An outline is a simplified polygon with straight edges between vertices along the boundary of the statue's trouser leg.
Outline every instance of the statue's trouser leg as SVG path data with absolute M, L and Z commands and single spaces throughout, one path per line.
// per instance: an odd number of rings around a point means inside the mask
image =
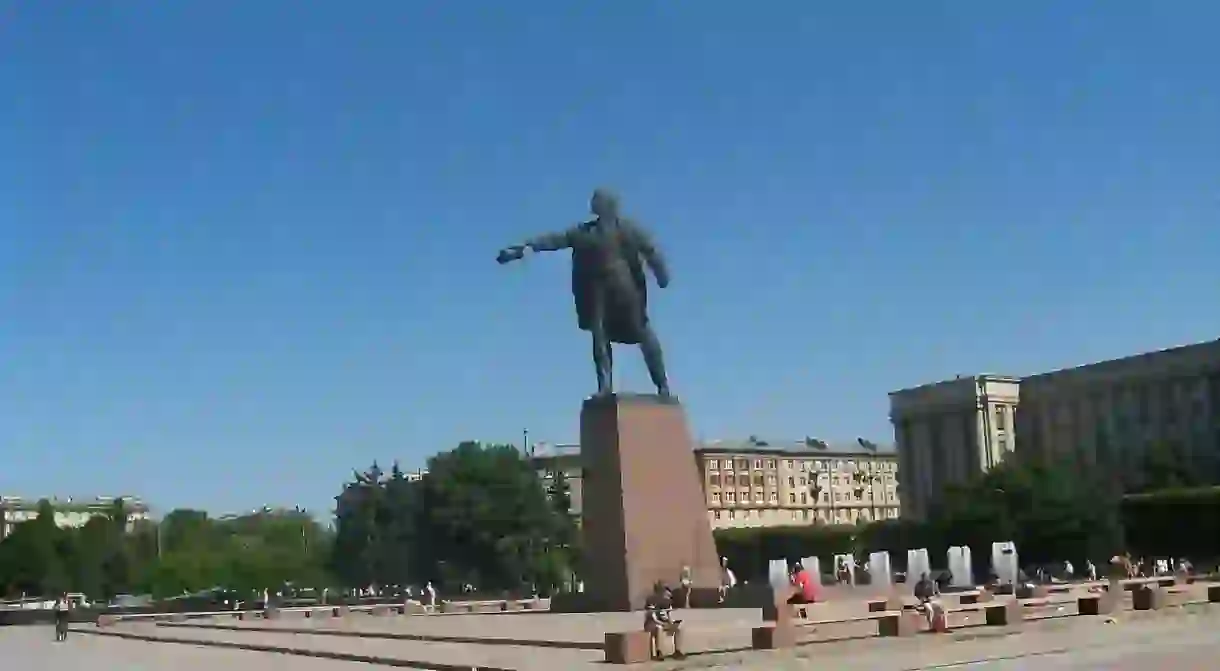
M 659 393 L 664 396 L 669 394 L 669 390 L 661 345 L 652 328 L 645 323 L 641 328 L 640 347 L 652 381 Z
M 598 394 L 611 393 L 613 388 L 612 361 L 611 345 L 607 336 L 604 319 L 604 297 L 595 297 L 594 302 L 594 313 L 591 332 L 592 336 L 593 354 L 598 386 Z

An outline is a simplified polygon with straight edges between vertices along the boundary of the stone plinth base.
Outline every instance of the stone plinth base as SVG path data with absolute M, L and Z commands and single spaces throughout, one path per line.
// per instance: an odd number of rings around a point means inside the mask
M 655 581 L 677 588 L 683 567 L 690 567 L 694 586 L 699 594 L 719 584 L 718 560 L 707 512 L 707 504 L 684 411 L 676 401 L 655 396 L 618 394 L 586 400 L 581 410 L 581 456 L 584 472 L 582 484 L 583 536 L 586 561 L 586 592 L 577 600 L 582 610 L 627 611 L 642 609 Z

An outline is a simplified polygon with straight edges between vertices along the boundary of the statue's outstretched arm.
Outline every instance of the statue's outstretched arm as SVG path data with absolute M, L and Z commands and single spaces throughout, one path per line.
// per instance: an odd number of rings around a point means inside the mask
M 525 246 L 537 252 L 544 252 L 561 250 L 571 247 L 573 238 L 576 228 L 572 227 L 563 231 L 545 234 L 529 239 L 525 242 Z
M 652 271 L 659 287 L 664 288 L 668 286 L 670 279 L 669 270 L 663 254 L 657 246 L 648 232 L 637 224 L 631 224 L 631 230 L 637 247 L 645 262 Z
M 573 227 L 563 231 L 545 234 L 529 239 L 518 245 L 511 246 L 501 250 L 497 258 L 498 263 L 504 264 L 523 258 L 527 249 L 537 252 L 555 251 L 571 247 L 577 227 Z

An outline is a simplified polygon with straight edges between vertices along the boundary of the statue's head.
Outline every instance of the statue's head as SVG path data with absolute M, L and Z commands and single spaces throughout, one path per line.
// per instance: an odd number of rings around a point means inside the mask
M 593 214 L 602 218 L 616 218 L 618 215 L 618 199 L 616 195 L 607 189 L 599 188 L 593 194 L 590 207 Z

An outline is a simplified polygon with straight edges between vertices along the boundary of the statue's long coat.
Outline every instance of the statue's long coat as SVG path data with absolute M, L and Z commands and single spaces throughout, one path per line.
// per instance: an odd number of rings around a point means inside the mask
M 647 263 L 658 277 L 668 277 L 663 258 L 643 229 L 628 219 L 618 218 L 612 223 L 586 222 L 561 232 L 541 236 L 530 241 L 530 246 L 539 251 L 552 251 L 567 248 L 572 249 L 572 269 L 571 282 L 579 329 L 592 331 L 600 302 L 603 307 L 605 333 L 610 342 L 624 344 L 638 344 L 642 335 L 637 328 L 647 325 L 647 282 L 643 265 Z

